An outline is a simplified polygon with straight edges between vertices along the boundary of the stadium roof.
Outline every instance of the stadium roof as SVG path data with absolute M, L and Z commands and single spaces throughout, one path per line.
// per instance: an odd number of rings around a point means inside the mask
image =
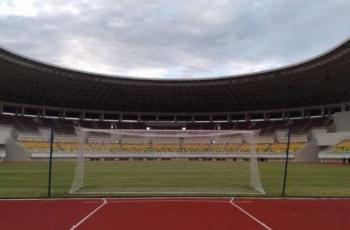
M 60 67 L 27 58 L 0 47 L 0 102 L 74 109 L 146 113 L 216 113 L 250 111 L 258 111 L 304 107 L 350 102 L 350 39 L 332 50 L 309 60 L 293 65 L 268 71 L 243 75 L 227 76 L 210 79 L 188 79 L 184 80 L 174 79 L 169 80 L 132 78 L 120 76 L 111 76 L 84 72 Z

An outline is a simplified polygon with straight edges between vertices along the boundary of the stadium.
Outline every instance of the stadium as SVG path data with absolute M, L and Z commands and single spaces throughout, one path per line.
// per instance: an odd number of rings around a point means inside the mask
M 281 68 L 250 74 L 209 79 L 168 80 L 132 78 L 89 73 L 55 66 L 31 59 L 3 48 L 0 51 L 0 155 L 1 159 L 0 172 L 2 176 L 0 194 L 2 198 L 77 197 L 92 197 L 88 206 L 80 209 L 97 211 L 109 202 L 105 199 L 101 200 L 95 197 L 131 197 L 131 207 L 139 202 L 149 202 L 156 206 L 152 199 L 139 200 L 140 197 L 169 197 L 159 210 L 167 210 L 166 205 L 179 209 L 176 202 L 193 197 L 281 197 L 350 197 L 349 175 L 350 171 L 350 39 L 335 48 L 309 60 Z M 257 209 L 259 220 L 250 214 L 254 209 L 243 199 L 234 203 L 233 198 L 227 202 L 255 223 L 241 223 L 240 227 L 250 226 L 250 229 L 270 229 L 269 224 L 259 221 L 262 216 Z M 180 204 L 188 207 L 187 211 L 198 205 L 203 207 L 203 215 L 207 215 L 205 207 L 213 205 L 215 200 L 192 200 Z M 347 200 L 333 201 L 324 200 L 322 205 L 329 205 L 336 209 L 346 204 Z M 257 200 L 258 205 L 272 205 L 270 215 L 276 213 L 274 204 L 282 201 Z M 318 206 L 321 200 L 308 200 L 298 205 Z M 87 202 L 83 200 L 61 200 L 54 205 L 64 205 L 59 202 Z M 336 212 L 334 222 L 343 217 Z M 219 199 L 217 205 L 223 205 L 226 201 Z M 121 204 L 111 198 L 110 203 Z
M 6 0 L 0 2 L 0 229 L 89 229 L 152 230 L 301 229 L 350 229 L 350 32 L 350 0 L 327 1 L 322 0 L 308 1 L 181 0 L 173 1 L 149 0 L 145 1 L 121 0 L 57 0 L 51 1 L 29 0 Z

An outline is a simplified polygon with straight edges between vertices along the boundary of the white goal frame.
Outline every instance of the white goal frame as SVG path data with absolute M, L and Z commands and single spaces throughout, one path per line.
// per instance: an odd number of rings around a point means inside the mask
M 142 137 L 147 139 L 158 138 L 210 138 L 216 138 L 229 135 L 240 135 L 244 136 L 246 143 L 250 143 L 250 153 L 244 154 L 250 156 L 245 158 L 249 160 L 250 185 L 253 190 L 260 194 L 266 194 L 261 181 L 256 152 L 256 138 L 260 130 L 144 130 L 100 129 L 95 129 L 76 127 L 76 133 L 78 137 L 79 144 L 79 149 L 77 154 L 75 172 L 69 193 L 73 194 L 78 193 L 80 189 L 84 188 L 84 169 L 86 158 L 86 141 L 87 143 L 89 133 L 95 133 L 108 134 L 115 137 Z M 118 153 L 112 153 L 108 154 L 109 158 L 112 154 L 116 158 L 118 158 Z M 154 153 L 154 156 L 161 157 L 163 153 Z M 183 156 L 189 153 L 182 153 Z M 215 157 L 215 153 L 211 155 Z M 106 194 L 110 194 L 107 191 Z M 137 157 L 137 155 L 133 154 Z

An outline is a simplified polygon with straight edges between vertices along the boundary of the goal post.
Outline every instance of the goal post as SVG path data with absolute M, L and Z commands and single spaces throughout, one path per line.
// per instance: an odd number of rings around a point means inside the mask
M 256 142 L 257 130 L 141 130 L 91 129 L 76 127 L 76 133 L 78 138 L 75 170 L 70 190 L 70 194 L 77 194 L 142 195 L 223 195 L 265 194 L 261 181 L 256 153 Z

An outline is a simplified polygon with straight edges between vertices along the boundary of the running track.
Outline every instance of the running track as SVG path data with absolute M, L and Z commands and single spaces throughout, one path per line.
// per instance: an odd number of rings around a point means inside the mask
M 33 229 L 38 230 L 45 229 L 88 229 L 149 230 L 226 230 L 243 229 L 256 230 L 281 229 L 285 230 L 304 229 L 313 230 L 350 229 L 350 199 L 290 199 L 286 200 L 278 199 L 170 199 L 53 199 L 51 200 L 0 200 L 0 229 Z

